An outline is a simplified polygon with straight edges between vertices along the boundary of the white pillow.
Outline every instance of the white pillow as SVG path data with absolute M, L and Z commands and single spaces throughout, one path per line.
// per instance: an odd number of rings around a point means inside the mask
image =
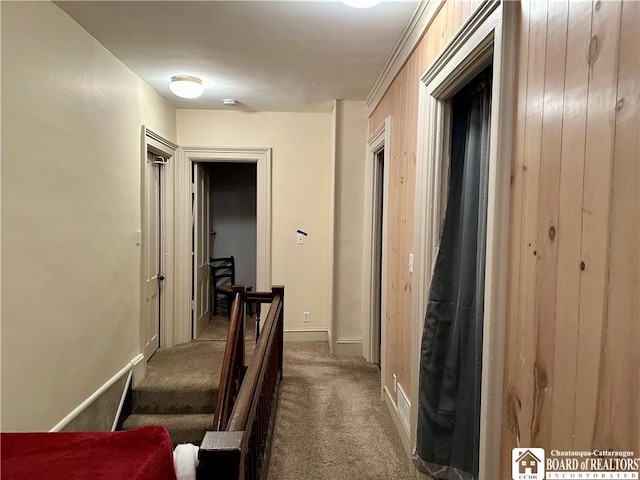
M 199 448 L 192 444 L 178 444 L 173 452 L 174 464 L 177 480 L 196 480 L 196 469 L 199 463 L 198 456 Z

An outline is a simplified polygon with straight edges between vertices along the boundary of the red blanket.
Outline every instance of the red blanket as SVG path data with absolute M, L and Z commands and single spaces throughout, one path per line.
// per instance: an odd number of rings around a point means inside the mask
M 82 480 L 87 479 L 116 480 L 176 480 L 173 461 L 172 444 L 166 428 L 159 426 L 150 426 L 132 430 L 117 432 L 47 433 L 4 433 L 0 435 L 1 478 L 9 480 L 26 479 L 30 480 L 47 479 Z

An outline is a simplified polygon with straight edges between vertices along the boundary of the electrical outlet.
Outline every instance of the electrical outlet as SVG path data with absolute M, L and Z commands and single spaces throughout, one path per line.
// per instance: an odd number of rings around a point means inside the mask
M 413 253 L 410 253 L 409 256 L 409 260 L 408 264 L 409 272 L 413 274 L 414 262 L 414 257 Z
M 396 392 L 397 392 L 397 379 L 396 374 L 393 374 L 392 377 L 392 383 L 393 391 Z
M 303 312 L 303 322 L 308 323 L 310 320 L 310 313 L 308 312 Z

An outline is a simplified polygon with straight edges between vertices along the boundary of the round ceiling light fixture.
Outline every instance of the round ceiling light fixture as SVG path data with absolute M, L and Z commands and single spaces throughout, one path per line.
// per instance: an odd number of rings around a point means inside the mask
M 342 0 L 342 3 L 351 7 L 356 8 L 369 8 L 377 5 L 381 3 L 382 0 Z
M 181 75 L 171 77 L 169 88 L 176 95 L 183 98 L 196 98 L 203 94 L 204 86 L 201 79 L 193 76 Z

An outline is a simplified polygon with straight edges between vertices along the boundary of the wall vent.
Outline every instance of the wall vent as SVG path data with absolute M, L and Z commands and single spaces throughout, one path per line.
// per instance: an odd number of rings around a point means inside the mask
M 407 435 L 409 435 L 410 425 L 410 417 L 411 405 L 400 383 L 397 383 L 397 408 L 400 419 L 404 429 Z

